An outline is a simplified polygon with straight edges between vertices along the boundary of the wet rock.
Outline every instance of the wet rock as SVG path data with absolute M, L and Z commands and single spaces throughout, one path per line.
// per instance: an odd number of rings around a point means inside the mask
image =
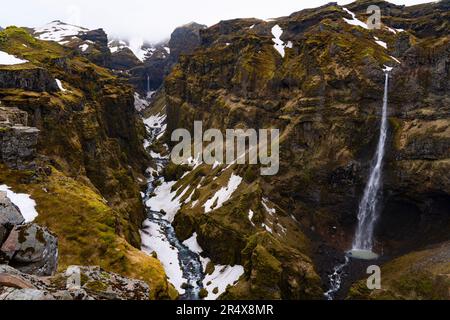
M 58 248 L 57 243 L 57 238 L 48 231 L 47 229 L 36 224 L 27 224 L 19 226 L 15 226 L 0 249 L 3 259 L 8 260 L 10 265 L 25 273 L 43 276 L 49 276 L 55 273 L 57 269 Z

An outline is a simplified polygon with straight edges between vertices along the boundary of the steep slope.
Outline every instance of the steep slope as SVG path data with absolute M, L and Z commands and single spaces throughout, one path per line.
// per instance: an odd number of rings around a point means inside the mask
M 257 168 L 237 165 L 209 167 L 202 164 L 186 175 L 174 168 L 172 179 L 180 179 L 172 189 L 183 195 L 181 209 L 174 221 L 179 237 L 187 239 L 196 231 L 199 244 L 215 264 L 243 264 L 246 275 L 224 296 L 235 298 L 317 298 L 326 287 L 326 276 L 337 252 L 343 252 L 350 247 L 356 223 L 356 214 L 378 137 L 385 64 L 393 67 L 390 91 L 388 152 L 384 175 L 384 207 L 376 233 L 377 247 L 388 259 L 436 243 L 447 241 L 450 228 L 450 183 L 448 179 L 450 140 L 449 95 L 449 48 L 448 1 L 410 7 L 398 6 L 383 2 L 376 3 L 382 8 L 383 25 L 381 29 L 371 30 L 365 27 L 367 1 L 359 1 L 344 8 L 333 4 L 301 11 L 272 21 L 245 19 L 224 21 L 201 32 L 201 47 L 188 56 L 182 56 L 165 82 L 165 87 L 169 133 L 178 128 L 192 130 L 194 120 L 202 120 L 204 129 L 211 128 L 277 128 L 281 130 L 280 172 L 272 177 L 260 177 Z M 245 178 L 236 190 L 210 213 L 204 206 L 217 198 L 217 192 L 225 187 L 233 174 Z M 322 275 L 322 285 L 316 274 Z
M 72 265 L 99 265 L 106 269 L 148 281 L 152 298 L 166 298 L 170 296 L 171 290 L 161 266 L 157 260 L 141 252 L 139 229 L 145 217 L 140 195 L 140 187 L 145 180 L 141 173 L 146 169 L 148 158 L 142 147 L 144 127 L 134 108 L 133 90 L 124 82 L 114 76 L 106 69 L 92 63 L 77 52 L 53 42 L 37 40 L 23 29 L 10 27 L 0 33 L 0 50 L 27 61 L 26 63 L 0 66 L 0 76 L 3 80 L 0 92 L 2 107 L 10 109 L 15 107 L 28 113 L 28 125 L 39 129 L 36 151 L 37 155 L 29 168 L 18 170 L 1 164 L 0 183 L 8 185 L 15 191 L 29 193 L 37 203 L 39 214 L 37 221 L 53 230 L 60 240 L 60 268 Z M 15 154 L 22 155 L 19 148 Z

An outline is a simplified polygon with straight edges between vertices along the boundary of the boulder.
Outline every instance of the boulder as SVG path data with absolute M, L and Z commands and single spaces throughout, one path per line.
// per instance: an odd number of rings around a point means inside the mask
M 24 219 L 19 210 L 10 200 L 7 196 L 6 192 L 0 191 L 0 245 L 4 241 L 13 227 L 17 225 L 23 224 L 25 220 Z
M 49 276 L 54 274 L 57 269 L 57 263 L 58 253 L 57 238 L 48 231 L 47 229 L 36 224 L 24 224 L 26 225 L 15 226 L 2 246 L 0 252 L 4 260 L 8 261 L 10 265 L 25 273 L 41 276 Z

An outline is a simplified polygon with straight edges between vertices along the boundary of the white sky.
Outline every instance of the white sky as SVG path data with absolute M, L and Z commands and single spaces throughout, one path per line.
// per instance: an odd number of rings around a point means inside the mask
M 127 39 L 135 38 L 155 42 L 168 38 L 173 29 L 180 25 L 193 21 L 211 26 L 219 21 L 235 18 L 253 17 L 266 19 L 276 17 L 285 16 L 305 8 L 313 8 L 330 2 L 333 0 L 310 0 L 306 1 L 296 0 L 157 0 L 40 0 L 2 0 L 1 7 L 0 26 L 4 27 L 11 25 L 34 27 L 38 27 L 54 20 L 60 20 L 92 29 L 102 27 L 109 35 Z M 409 5 L 432 1 L 414 0 L 391 0 L 390 2 Z M 347 4 L 353 1 L 345 0 L 338 0 L 338 4 Z

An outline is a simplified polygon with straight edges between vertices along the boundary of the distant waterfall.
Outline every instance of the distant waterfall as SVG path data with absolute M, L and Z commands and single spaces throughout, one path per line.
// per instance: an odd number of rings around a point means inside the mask
M 150 91 L 150 77 L 151 76 L 147 75 L 147 93 L 151 92 Z
M 385 154 L 385 146 L 387 138 L 387 131 L 388 127 L 387 120 L 388 96 L 389 74 L 391 68 L 387 67 L 384 69 L 385 75 L 385 82 L 383 103 L 382 116 L 379 141 L 375 157 L 371 168 L 370 177 L 368 181 L 359 207 L 358 218 L 358 224 L 353 244 L 353 250 L 372 251 L 373 247 L 373 238 L 374 228 L 378 215 L 379 196 L 382 185 L 382 175 L 383 161 Z

